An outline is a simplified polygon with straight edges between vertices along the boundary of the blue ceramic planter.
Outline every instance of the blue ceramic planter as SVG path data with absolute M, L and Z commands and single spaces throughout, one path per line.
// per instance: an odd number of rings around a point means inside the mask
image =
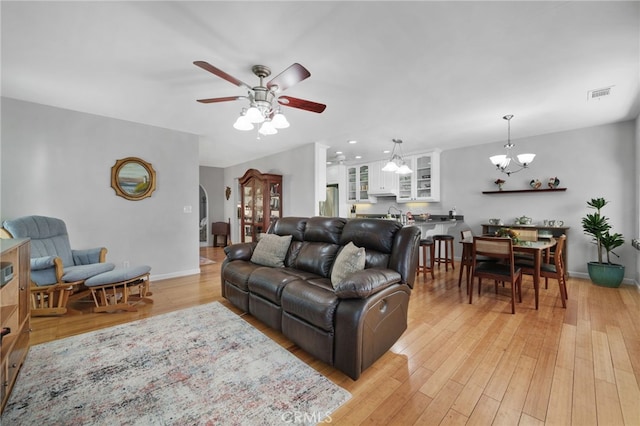
M 588 271 L 591 281 L 595 284 L 600 286 L 616 288 L 620 286 L 624 277 L 625 269 L 624 265 L 612 264 L 603 264 L 595 262 L 588 262 Z

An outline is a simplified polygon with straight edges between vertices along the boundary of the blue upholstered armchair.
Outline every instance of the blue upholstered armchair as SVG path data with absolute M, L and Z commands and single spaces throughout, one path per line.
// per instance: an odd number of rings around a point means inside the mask
M 4 229 L 12 238 L 31 238 L 31 255 L 32 305 L 32 316 L 42 315 L 61 314 L 66 313 L 66 303 L 74 287 L 81 284 L 88 278 L 115 269 L 115 264 L 105 262 L 107 249 L 99 248 L 80 250 L 72 250 L 70 244 L 65 222 L 59 219 L 41 216 L 28 216 L 8 221 L 3 222 Z

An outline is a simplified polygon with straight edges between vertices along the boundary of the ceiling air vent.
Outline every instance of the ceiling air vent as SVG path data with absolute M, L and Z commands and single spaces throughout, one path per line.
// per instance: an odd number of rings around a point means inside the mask
M 609 87 L 601 88 L 588 91 L 588 100 L 591 100 L 600 99 L 604 97 L 609 96 L 611 93 L 612 86 Z

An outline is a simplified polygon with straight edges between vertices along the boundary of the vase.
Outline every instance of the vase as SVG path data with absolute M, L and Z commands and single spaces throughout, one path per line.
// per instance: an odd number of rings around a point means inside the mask
M 593 262 L 588 262 L 588 271 L 590 279 L 595 284 L 599 286 L 616 288 L 620 286 L 624 278 L 625 269 L 624 265 Z

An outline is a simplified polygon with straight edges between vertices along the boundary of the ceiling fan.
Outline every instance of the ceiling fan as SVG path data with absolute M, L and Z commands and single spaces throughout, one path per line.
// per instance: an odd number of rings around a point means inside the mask
M 201 103 L 213 103 L 248 99 L 251 106 L 247 109 L 243 108 L 241 115 L 234 127 L 241 130 L 253 130 L 253 123 L 263 123 L 259 131 L 263 134 L 272 134 L 277 132 L 276 128 L 288 127 L 288 123 L 279 110 L 279 105 L 300 109 L 317 113 L 321 113 L 325 110 L 326 105 L 294 97 L 279 95 L 285 90 L 309 77 L 310 73 L 306 68 L 296 62 L 265 84 L 263 80 L 271 75 L 271 71 L 269 67 L 262 65 L 254 65 L 251 70 L 260 80 L 259 84 L 253 87 L 204 61 L 194 61 L 195 65 L 239 87 L 247 88 L 247 96 L 235 96 L 201 99 L 196 100 Z M 265 128 L 276 126 L 272 131 Z

